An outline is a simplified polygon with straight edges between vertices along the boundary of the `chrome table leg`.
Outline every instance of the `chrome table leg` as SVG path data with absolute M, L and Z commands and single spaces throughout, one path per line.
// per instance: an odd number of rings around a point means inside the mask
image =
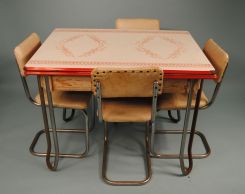
M 191 109 L 191 105 L 193 93 L 194 84 L 194 80 L 189 80 L 189 89 L 187 101 L 187 105 L 186 110 L 184 123 L 182 136 L 181 143 L 180 152 L 179 157 L 181 170 L 183 175 L 188 175 L 190 172 L 192 168 L 192 156 L 188 154 L 189 166 L 188 168 L 185 167 L 184 160 L 184 155 L 186 139 L 188 128 L 190 113 Z
M 194 112 L 193 116 L 191 129 L 190 134 L 188 146 L 188 155 L 189 163 L 189 167 L 185 169 L 185 175 L 188 175 L 191 171 L 193 166 L 192 153 L 192 148 L 195 132 L 197 119 L 198 115 L 199 107 L 201 96 L 202 89 L 203 85 L 203 81 L 202 79 L 200 87 L 197 93 L 197 95 L 195 101 L 195 105 Z

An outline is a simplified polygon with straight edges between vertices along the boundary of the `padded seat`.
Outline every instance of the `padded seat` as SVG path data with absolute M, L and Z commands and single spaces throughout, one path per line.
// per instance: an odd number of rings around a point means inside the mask
M 158 103 L 158 109 L 165 110 L 171 110 L 178 109 L 176 110 L 182 109 L 186 109 L 187 103 L 187 95 L 183 93 L 166 93 L 159 96 Z M 208 103 L 208 99 L 206 96 L 204 92 L 202 92 L 199 106 L 200 108 L 206 106 Z M 196 94 L 194 94 L 192 99 L 191 108 L 195 109 L 194 108 L 195 106 L 195 102 Z
M 88 108 L 90 100 L 90 94 L 86 92 L 72 92 L 56 91 L 52 91 L 52 95 L 53 105 L 56 107 L 64 108 L 79 109 L 84 109 Z M 41 104 L 40 100 L 40 96 L 38 93 L 36 97 L 35 96 L 35 101 L 39 104 Z M 45 103 L 47 106 L 48 102 L 47 97 L 45 94 Z
M 169 110 L 168 115 L 174 122 L 178 122 L 180 119 L 180 109 L 186 109 L 186 111 L 183 129 L 179 130 L 157 130 L 157 134 L 182 134 L 182 138 L 181 142 L 180 153 L 176 154 L 166 153 L 158 153 L 152 149 L 153 157 L 160 158 L 165 158 L 171 159 L 175 158 L 180 160 L 181 170 L 184 175 L 188 175 L 191 171 L 193 167 L 193 163 L 192 159 L 200 159 L 208 157 L 211 152 L 211 150 L 204 134 L 199 131 L 196 131 L 196 125 L 198 114 L 198 109 L 205 109 L 211 106 L 214 102 L 216 98 L 222 82 L 225 73 L 228 65 L 229 57 L 228 53 L 221 47 L 212 39 L 208 39 L 204 47 L 203 51 L 206 56 L 212 64 L 215 69 L 215 71 L 217 78 L 213 80 L 216 84 L 212 94 L 209 101 L 204 92 L 201 92 L 204 84 L 204 79 L 197 81 L 194 87 L 193 95 L 191 101 L 191 106 L 190 108 L 194 109 L 193 117 L 192 119 L 191 130 L 188 130 L 188 123 L 190 112 L 187 108 L 187 102 L 188 94 L 187 92 L 179 93 L 175 93 L 171 94 L 165 93 L 160 96 L 158 100 L 158 110 Z M 206 153 L 192 153 L 192 147 L 195 134 L 200 137 Z M 188 154 L 185 154 L 185 148 L 186 134 L 190 134 L 189 138 L 189 142 L 187 150 Z M 177 119 L 173 118 L 171 114 L 170 110 L 177 110 Z M 200 96 L 200 102 L 199 107 L 195 107 L 196 98 L 198 101 Z M 189 159 L 189 166 L 187 167 L 185 166 L 184 159 Z M 152 138 L 151 144 L 154 145 L 154 139 Z M 154 131 L 152 131 L 152 135 L 154 135 Z
M 94 69 L 92 72 L 92 89 L 93 93 L 96 97 L 98 105 L 98 114 L 99 120 L 104 122 L 104 144 L 102 166 L 102 177 L 105 182 L 112 185 L 141 185 L 147 183 L 150 179 L 152 174 L 151 167 L 149 145 L 150 140 L 148 140 L 154 136 L 149 136 L 149 130 L 155 130 L 155 121 L 157 98 L 162 92 L 163 80 L 163 74 L 162 69 L 156 67 L 144 68 L 134 68 L 122 69 L 110 68 L 112 69 L 104 68 Z M 145 143 L 145 151 L 146 172 L 144 180 L 112 180 L 108 178 L 106 174 L 107 166 L 107 161 L 109 138 L 109 134 L 107 126 L 107 122 L 143 122 L 146 124 Z
M 72 119 L 74 115 L 74 109 L 80 109 L 84 119 L 85 125 L 85 129 L 56 129 L 56 125 L 53 107 L 49 105 L 49 111 L 47 111 L 45 106 L 41 105 L 40 95 L 44 92 L 44 96 L 45 104 L 48 105 L 48 100 L 47 96 L 46 85 L 42 81 L 42 77 L 37 76 L 39 89 L 39 92 L 33 100 L 33 98 L 30 92 L 26 78 L 24 67 L 25 65 L 41 46 L 41 42 L 39 37 L 36 33 L 32 33 L 23 41 L 15 47 L 14 52 L 24 90 L 28 99 L 34 104 L 42 107 L 42 112 L 44 125 L 44 129 L 38 131 L 33 140 L 29 149 L 32 154 L 36 156 L 42 157 L 46 157 L 46 163 L 48 168 L 53 171 L 57 169 L 59 160 L 59 158 L 82 158 L 86 156 L 89 150 L 89 121 L 87 111 L 90 102 L 91 92 L 68 92 L 62 91 L 52 90 L 52 79 L 49 79 L 50 92 L 52 96 L 52 106 L 59 108 L 63 108 L 63 120 L 68 121 Z M 81 153 L 63 153 L 59 152 L 59 143 L 57 133 L 85 133 L 85 150 Z M 47 145 L 47 150 L 44 152 L 39 152 L 34 150 L 42 134 L 45 133 Z M 73 109 L 70 117 L 66 119 L 66 109 Z M 50 119 L 49 120 L 47 112 L 49 112 Z M 51 139 L 50 133 L 52 133 L 52 142 Z M 93 114 L 93 110 L 90 112 Z M 53 158 L 51 163 L 51 157 Z
M 123 98 L 125 99 L 112 99 L 114 100 L 108 99 L 104 99 L 102 103 L 102 111 L 103 119 L 107 122 L 145 122 L 150 120 L 151 119 L 152 105 L 151 99 L 147 99 L 137 98 L 133 101 L 132 98 L 128 99 Z

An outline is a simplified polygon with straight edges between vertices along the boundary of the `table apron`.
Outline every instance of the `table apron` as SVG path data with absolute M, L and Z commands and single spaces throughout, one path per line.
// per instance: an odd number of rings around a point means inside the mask
M 50 82 L 51 88 L 52 90 L 67 91 L 91 91 L 91 77 L 89 76 L 50 76 Z M 163 82 L 163 92 L 166 93 L 186 93 L 187 91 L 188 86 L 187 79 L 164 79 Z M 199 85 L 200 84 L 195 84 L 195 89 L 197 89 Z M 44 82 L 44 80 L 41 81 Z

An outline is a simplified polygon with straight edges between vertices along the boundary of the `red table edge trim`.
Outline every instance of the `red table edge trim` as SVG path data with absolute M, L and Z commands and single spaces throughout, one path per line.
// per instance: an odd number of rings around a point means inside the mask
M 187 71 L 177 71 L 169 70 L 171 71 L 165 70 L 164 73 L 164 78 L 175 79 L 216 79 L 217 77 L 217 75 L 213 73 L 215 72 L 205 71 L 188 71 L 188 74 Z M 72 69 L 74 71 L 39 71 L 31 70 L 25 71 L 25 76 L 34 75 L 41 75 L 66 76 L 91 76 L 91 73 L 92 69 L 88 69 L 90 68 L 86 69 L 83 69 L 83 71 L 76 71 Z
M 35 73 L 38 72 L 45 74 L 47 72 L 53 72 L 57 73 L 58 72 L 68 72 L 70 74 L 72 72 L 90 72 L 94 69 L 92 68 L 60 68 L 54 67 L 56 68 L 36 67 L 25 67 L 25 71 L 28 72 L 36 71 L 35 72 Z M 214 74 L 214 72 L 210 71 L 202 71 L 180 70 L 164 70 L 164 73 L 179 74 L 210 74 Z M 30 74 L 29 72 L 28 74 Z

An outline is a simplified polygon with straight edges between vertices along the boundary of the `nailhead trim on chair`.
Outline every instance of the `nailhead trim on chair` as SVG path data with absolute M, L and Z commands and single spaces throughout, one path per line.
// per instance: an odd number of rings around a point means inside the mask
M 144 69 L 114 69 L 116 70 L 108 69 L 110 70 L 102 69 L 94 69 L 91 74 L 92 76 L 92 91 L 95 95 L 96 93 L 96 82 L 102 80 L 104 78 L 105 74 L 112 73 L 123 73 L 121 72 L 130 73 L 150 73 L 159 71 L 158 69 L 154 68 L 148 68 Z M 159 76 L 158 80 L 154 80 L 158 82 L 159 90 L 158 88 L 158 93 L 159 95 L 162 94 L 162 90 L 163 86 L 162 81 L 163 83 L 163 73 L 162 70 L 159 74 Z

